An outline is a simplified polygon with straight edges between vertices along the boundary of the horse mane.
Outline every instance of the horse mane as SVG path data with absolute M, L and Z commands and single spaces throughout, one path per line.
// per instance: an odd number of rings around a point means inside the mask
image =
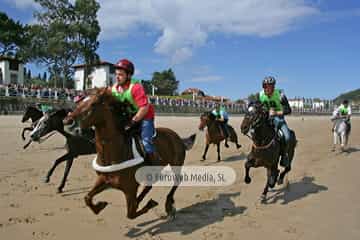
M 67 109 L 63 108 L 61 109 L 54 109 L 49 112 L 50 117 L 51 116 L 56 115 L 62 119 L 64 119 L 71 110 L 72 109 Z
M 124 127 L 130 121 L 133 116 L 133 115 L 130 111 L 131 106 L 130 102 L 127 101 L 123 102 L 118 101 L 112 94 L 111 90 L 109 88 L 103 87 L 104 88 L 95 89 L 97 97 L 98 96 L 103 101 L 108 103 L 110 107 L 112 114 L 115 115 L 117 125 L 120 129 Z
M 216 118 L 214 114 L 212 114 L 212 111 L 205 111 L 203 114 L 203 115 L 208 117 L 209 119 L 213 121 L 217 119 Z

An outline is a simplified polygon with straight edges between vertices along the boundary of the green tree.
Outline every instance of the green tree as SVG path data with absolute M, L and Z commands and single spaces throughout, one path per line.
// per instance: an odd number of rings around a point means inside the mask
M 21 48 L 26 45 L 27 41 L 28 41 L 27 36 L 27 26 L 23 26 L 19 21 L 16 22 L 12 19 L 8 17 L 6 13 L 2 12 L 0 12 L 0 55 L 18 56 L 18 53 Z
M 172 96 L 176 94 L 178 87 L 179 81 L 177 81 L 174 73 L 172 69 L 168 69 L 161 72 L 154 72 L 153 75 L 151 83 L 157 88 L 156 93 L 158 95 L 170 95 Z
M 31 74 L 31 70 L 29 68 L 27 74 L 27 79 L 30 80 L 31 80 L 32 76 Z
M 62 82 L 62 86 L 65 87 L 66 81 L 71 75 L 73 71 L 71 67 L 75 62 L 78 56 L 78 45 L 76 41 L 74 23 L 75 25 L 74 9 L 71 3 L 67 0 L 35 0 L 42 8 L 34 13 L 38 21 L 38 24 L 32 25 L 29 31 L 29 36 L 31 39 L 31 43 L 28 48 L 30 50 L 26 52 L 29 59 L 36 61 L 47 66 L 49 72 L 53 73 L 52 83 L 54 87 L 58 87 L 59 83 Z
M 44 72 L 42 78 L 43 81 L 46 82 L 47 82 L 47 74 L 48 73 Z
M 99 61 L 99 56 L 95 53 L 99 46 L 98 37 L 101 30 L 99 23 L 97 19 L 97 13 L 100 8 L 99 3 L 95 0 L 76 0 L 74 5 L 75 19 L 76 23 L 74 27 L 76 34 L 77 42 L 79 50 L 80 56 L 84 63 L 84 69 L 83 88 L 84 90 L 91 85 L 91 79 L 88 77 L 91 73 L 94 65 Z
M 150 95 L 152 92 L 152 82 L 149 80 L 141 80 L 141 84 L 142 84 L 147 95 Z

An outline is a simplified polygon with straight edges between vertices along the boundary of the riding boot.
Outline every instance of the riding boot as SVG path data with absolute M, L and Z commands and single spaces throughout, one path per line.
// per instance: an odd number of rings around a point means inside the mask
M 146 165 L 153 166 L 160 166 L 161 164 L 160 160 L 155 153 L 147 153 L 145 159 Z
M 227 141 L 229 137 L 229 133 L 228 129 L 226 125 L 226 123 L 222 123 L 222 128 L 225 140 L 225 147 L 228 148 L 229 148 L 229 146 L 227 142 Z

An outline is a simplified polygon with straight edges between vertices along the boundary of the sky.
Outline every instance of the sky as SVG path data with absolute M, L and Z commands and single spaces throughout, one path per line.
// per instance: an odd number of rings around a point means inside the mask
M 277 78 L 277 87 L 283 89 L 288 98 L 300 97 L 318 97 L 324 99 L 332 99 L 344 92 L 360 88 L 360 0 L 334 0 L 181 0 L 101 0 L 98 16 L 101 28 L 99 39 L 100 45 L 97 52 L 102 60 L 114 63 L 121 58 L 127 58 L 135 63 L 136 69 L 135 78 L 150 80 L 153 72 L 172 68 L 179 82 L 180 92 L 190 87 L 201 88 L 207 95 L 226 96 L 234 100 L 246 97 L 250 94 L 260 91 L 262 79 L 269 74 Z M 23 23 L 34 23 L 33 12 L 40 7 L 31 0 L 0 0 L 0 9 L 10 17 Z M 41 66 L 27 65 L 32 71 L 33 75 L 44 70 Z

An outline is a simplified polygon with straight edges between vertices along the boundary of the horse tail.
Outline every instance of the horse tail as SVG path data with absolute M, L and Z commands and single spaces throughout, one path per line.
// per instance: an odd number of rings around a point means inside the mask
M 193 134 L 187 138 L 182 138 L 182 141 L 185 147 L 185 148 L 187 151 L 191 149 L 193 146 L 195 142 L 196 134 Z

